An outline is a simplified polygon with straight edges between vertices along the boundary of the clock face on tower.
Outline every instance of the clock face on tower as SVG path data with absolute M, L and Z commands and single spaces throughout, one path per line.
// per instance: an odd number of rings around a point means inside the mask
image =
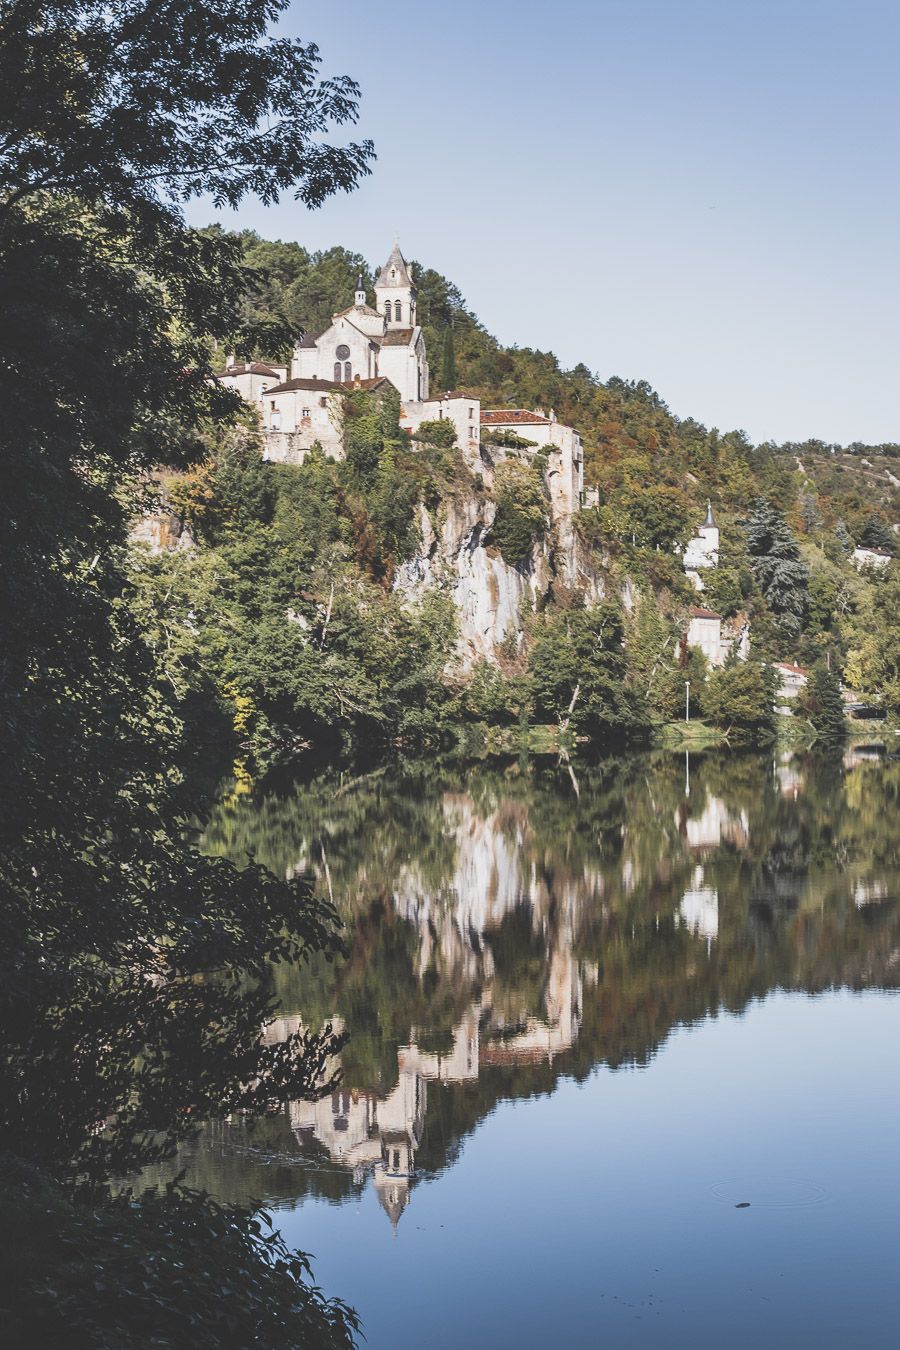
M 350 348 L 345 344 L 340 344 L 336 350 L 336 359 L 343 361 L 350 357 Z

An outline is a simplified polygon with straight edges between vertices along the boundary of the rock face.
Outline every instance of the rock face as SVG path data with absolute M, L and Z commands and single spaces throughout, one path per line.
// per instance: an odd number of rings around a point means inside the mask
M 195 542 L 188 528 L 172 510 L 163 508 L 153 513 L 142 516 L 133 525 L 130 532 L 130 541 L 147 545 L 152 553 L 156 554 L 171 550 L 191 549 L 195 547 Z
M 583 590 L 588 604 L 603 598 L 602 581 L 583 559 L 570 516 L 555 523 L 547 537 L 535 544 L 530 557 L 517 566 L 506 562 L 495 548 L 485 543 L 496 510 L 494 502 L 473 494 L 444 499 L 434 522 L 424 506 L 419 506 L 421 546 L 417 553 L 398 568 L 394 587 L 414 601 L 426 590 L 440 588 L 452 594 L 459 619 L 458 660 L 464 670 L 481 660 L 496 660 L 500 645 L 521 638 L 524 616 L 535 607 L 538 598 L 546 594 L 554 580 Z

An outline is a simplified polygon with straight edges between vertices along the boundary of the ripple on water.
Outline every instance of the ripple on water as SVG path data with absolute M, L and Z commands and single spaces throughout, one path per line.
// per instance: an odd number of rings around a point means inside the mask
M 800 1180 L 784 1180 L 747 1183 L 724 1182 L 713 1185 L 711 1191 L 716 1200 L 729 1206 L 745 1208 L 782 1209 L 806 1208 L 824 1203 L 828 1198 L 828 1190 L 817 1183 Z

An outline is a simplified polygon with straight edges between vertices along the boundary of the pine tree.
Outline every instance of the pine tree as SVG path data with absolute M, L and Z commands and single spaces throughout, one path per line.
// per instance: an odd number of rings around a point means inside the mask
M 752 569 L 769 607 L 780 620 L 783 628 L 790 634 L 799 633 L 808 598 L 808 569 L 800 558 L 799 548 L 782 512 L 763 499 L 754 503 L 751 516 L 745 525 L 748 552 Z
M 456 382 L 456 370 L 454 337 L 452 323 L 446 326 L 444 334 L 441 371 L 441 385 L 444 392 L 454 390 Z
M 819 662 L 812 668 L 803 697 L 802 704 L 816 735 L 816 744 L 825 748 L 841 746 L 846 738 L 846 723 L 840 683 L 837 675 L 823 662 Z

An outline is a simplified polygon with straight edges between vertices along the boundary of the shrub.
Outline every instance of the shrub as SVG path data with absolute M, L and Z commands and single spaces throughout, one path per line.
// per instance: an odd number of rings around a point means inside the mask
M 546 506 L 542 479 L 533 466 L 510 460 L 498 467 L 495 477 L 496 512 L 488 540 L 497 547 L 505 561 L 513 565 L 520 565 L 530 557 L 535 542 L 542 537 L 547 524 Z
M 775 692 L 775 678 L 770 668 L 757 661 L 737 661 L 711 672 L 704 694 L 704 704 L 707 715 L 714 724 L 725 729 L 729 741 L 734 747 L 765 746 L 771 744 L 775 734 L 774 700 Z
M 457 446 L 457 433 L 455 425 L 450 419 L 443 418 L 423 421 L 413 433 L 413 439 L 424 444 L 441 448 L 451 448 Z
M 533 448 L 537 446 L 537 442 L 525 438 L 510 430 L 502 429 L 488 429 L 482 432 L 481 439 L 482 445 L 519 449 Z

